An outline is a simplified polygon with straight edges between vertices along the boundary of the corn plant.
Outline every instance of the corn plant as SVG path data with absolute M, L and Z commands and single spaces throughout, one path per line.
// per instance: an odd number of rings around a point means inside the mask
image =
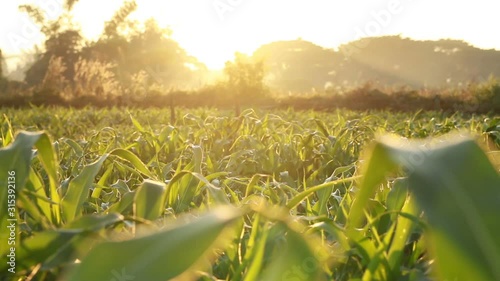
M 206 109 L 179 110 L 173 124 L 168 112 L 86 108 L 79 110 L 41 107 L 32 109 L 2 109 L 0 161 L 0 280 L 369 280 L 498 280 L 500 276 L 496 265 L 500 259 L 500 229 L 496 223 L 500 196 L 499 117 L 483 115 L 448 115 L 437 112 L 398 113 L 337 111 L 332 113 L 287 111 L 273 112 L 246 110 L 236 117 L 229 112 Z M 462 129 L 460 134 L 447 134 Z

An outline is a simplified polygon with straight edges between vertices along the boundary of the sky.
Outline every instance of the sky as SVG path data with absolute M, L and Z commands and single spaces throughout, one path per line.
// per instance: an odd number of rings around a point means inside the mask
M 500 6 L 500 0 L 453 1 L 449 0 L 260 0 L 137 0 L 138 9 L 131 17 L 135 19 L 144 20 L 152 17 L 158 21 L 160 26 L 169 27 L 173 30 L 172 37 L 190 54 L 196 57 L 212 69 L 221 69 L 225 62 L 232 59 L 236 51 L 250 54 L 262 45 L 273 41 L 303 39 L 328 48 L 335 48 L 344 43 L 368 36 L 399 35 L 419 40 L 434 40 L 446 38 L 464 40 L 477 47 L 487 49 L 500 49 L 499 23 L 497 17 Z M 33 3 L 42 7 L 48 17 L 55 18 L 62 10 L 63 0 L 1 0 L 0 5 L 0 48 L 9 58 L 9 67 L 16 61 L 15 56 L 31 50 L 35 44 L 41 45 L 44 39 L 27 16 L 18 12 L 18 4 Z M 74 17 L 81 27 L 85 36 L 90 39 L 95 39 L 102 31 L 104 24 L 120 6 L 123 0 L 80 0 L 74 9 Z

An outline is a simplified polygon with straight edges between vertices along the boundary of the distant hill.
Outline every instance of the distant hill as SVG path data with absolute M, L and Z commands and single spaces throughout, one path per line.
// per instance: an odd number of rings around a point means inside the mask
M 384 36 L 386 37 L 366 38 L 340 46 L 338 50 L 326 49 L 309 42 L 301 40 L 274 42 L 263 46 L 256 50 L 253 55 L 254 59 L 262 59 L 266 62 L 267 82 L 270 86 L 285 91 L 306 92 L 312 89 L 322 90 L 326 87 L 347 87 L 358 86 L 367 82 L 372 82 L 392 86 L 410 86 L 415 88 L 430 87 L 441 87 L 455 85 L 469 81 L 478 81 L 486 79 L 490 75 L 500 76 L 500 51 L 478 49 L 462 41 L 452 40 L 426 41 L 416 41 L 398 36 Z

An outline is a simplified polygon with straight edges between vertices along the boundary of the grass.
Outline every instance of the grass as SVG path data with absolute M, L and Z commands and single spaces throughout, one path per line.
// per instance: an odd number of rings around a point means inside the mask
M 438 112 L 394 113 L 381 111 L 359 112 L 343 110 L 328 112 L 282 110 L 273 112 L 246 110 L 237 118 L 230 112 L 207 109 L 178 110 L 174 125 L 170 123 L 170 112 L 156 109 L 70 109 L 41 107 L 29 109 L 2 109 L 0 152 L 0 228 L 5 229 L 15 217 L 15 273 L 9 272 L 9 232 L 0 232 L 1 246 L 0 280 L 368 280 L 499 280 L 500 274 L 495 265 L 500 259 L 500 228 L 497 223 L 500 195 L 500 120 L 497 116 L 453 114 Z M 15 181 L 15 208 L 8 211 L 9 186 Z M 420 139 L 419 144 L 407 139 Z

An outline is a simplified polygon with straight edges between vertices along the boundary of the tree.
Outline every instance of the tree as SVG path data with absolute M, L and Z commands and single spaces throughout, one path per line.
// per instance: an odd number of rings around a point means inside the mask
M 101 37 L 107 39 L 113 38 L 120 37 L 120 30 L 126 26 L 132 24 L 128 19 L 129 15 L 134 12 L 138 8 L 137 4 L 135 0 L 130 0 L 132 1 L 127 1 L 123 3 L 121 7 L 117 10 L 110 20 L 105 23 L 105 26 Z
M 4 60 L 1 48 L 0 51 L 0 80 L 3 79 L 3 70 Z
M 36 24 L 40 27 L 40 31 L 45 35 L 45 50 L 39 56 L 35 62 L 26 72 L 25 81 L 30 85 L 35 85 L 41 83 L 44 78 L 50 62 L 53 57 L 60 57 L 67 67 L 64 73 L 65 78 L 69 80 L 74 76 L 74 65 L 78 59 L 78 53 L 82 46 L 83 39 L 80 28 L 74 22 L 71 13 L 74 5 L 78 0 L 66 0 L 64 6 L 64 11 L 57 19 L 53 20 L 46 19 L 42 10 L 38 7 L 34 5 L 23 5 L 19 6 L 19 10 L 28 14 Z
M 114 63 L 117 65 L 117 74 L 122 84 L 126 84 L 131 83 L 133 77 L 139 75 L 145 77 L 146 84 L 150 86 L 155 85 L 165 89 L 174 88 L 190 88 L 198 85 L 208 75 L 208 70 L 205 65 L 200 62 L 194 57 L 190 56 L 179 44 L 170 37 L 172 32 L 169 28 L 160 28 L 155 20 L 150 19 L 142 24 L 128 22 L 128 29 L 126 33 L 108 31 L 104 31 L 102 36 L 97 42 L 90 44 L 81 52 L 85 59 L 96 59 Z
M 234 62 L 226 61 L 224 72 L 227 77 L 227 85 L 229 89 L 235 91 L 235 94 L 233 95 L 236 115 L 240 116 L 240 107 L 242 103 L 248 103 L 252 101 L 256 101 L 262 98 L 265 92 L 264 79 L 264 68 L 262 60 L 255 62 L 246 55 L 236 52 Z
M 113 71 L 113 77 L 122 87 L 124 95 L 130 93 L 129 97 L 137 97 L 141 98 L 150 93 L 165 93 L 170 88 L 191 88 L 195 86 L 199 86 L 208 74 L 206 66 L 190 55 L 176 42 L 171 37 L 171 30 L 159 27 L 157 23 L 152 19 L 142 23 L 128 19 L 129 15 L 136 10 L 138 4 L 133 0 L 124 1 L 122 5 L 109 20 L 105 22 L 103 30 L 99 39 L 95 41 L 83 41 L 80 28 L 75 24 L 71 15 L 75 1 L 66 0 L 65 11 L 58 19 L 51 21 L 46 20 L 43 13 L 38 7 L 31 5 L 20 6 L 21 10 L 27 13 L 38 25 L 46 38 L 45 49 L 27 71 L 25 80 L 30 86 L 37 85 L 43 82 L 49 68 L 49 64 L 55 58 L 61 58 L 60 64 L 65 66 L 63 75 L 72 90 L 67 94 L 74 95 L 79 73 L 74 72 L 82 70 L 75 65 L 86 66 L 95 69 L 89 65 L 114 65 L 105 71 Z M 98 75 L 98 70 L 90 74 L 91 69 L 87 69 L 88 77 Z M 145 78 L 140 80 L 141 87 L 135 87 L 138 83 L 138 77 Z
M 3 70 L 4 60 L 1 48 L 0 50 L 0 93 L 4 92 L 4 91 L 6 87 L 7 82 L 5 78 L 4 77 Z

